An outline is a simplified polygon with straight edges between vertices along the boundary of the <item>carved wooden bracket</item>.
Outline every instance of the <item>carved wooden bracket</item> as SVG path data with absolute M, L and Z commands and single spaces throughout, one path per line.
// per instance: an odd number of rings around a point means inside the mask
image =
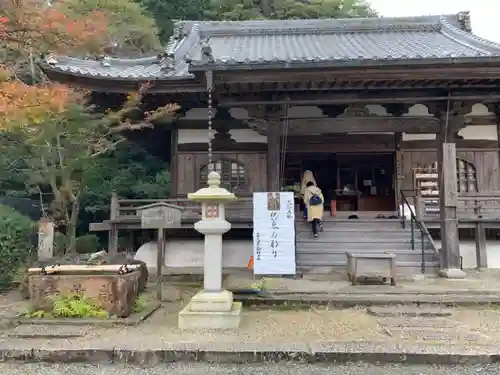
M 247 110 L 249 117 L 261 119 L 273 119 L 280 118 L 285 116 L 285 106 L 281 105 L 255 105 L 244 108 Z
M 496 102 L 498 103 L 487 103 L 486 105 L 489 111 L 495 113 L 496 116 L 499 117 L 500 117 L 500 103 Z
M 471 112 L 473 106 L 477 102 L 472 102 L 452 101 L 448 104 L 447 100 L 440 102 L 433 102 L 423 103 L 428 109 L 429 113 L 433 115 L 438 118 L 442 118 L 447 115 L 451 117 L 465 116 Z

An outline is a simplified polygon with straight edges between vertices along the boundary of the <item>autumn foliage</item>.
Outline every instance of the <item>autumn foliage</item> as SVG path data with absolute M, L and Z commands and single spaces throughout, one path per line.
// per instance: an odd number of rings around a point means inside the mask
M 100 51 L 107 41 L 107 34 L 108 24 L 106 18 L 102 12 L 96 11 L 85 17 L 73 18 L 58 10 L 57 6 L 48 6 L 43 1 L 25 0 L 0 0 L 0 32 L 1 48 L 8 54 L 14 57 L 16 63 L 27 61 L 33 65 L 36 58 L 41 54 L 53 52 L 57 53 L 84 52 L 96 53 Z M 44 83 L 35 86 L 26 84 L 16 77 L 16 69 L 12 61 L 0 61 L 0 131 L 13 126 L 39 124 L 48 119 L 63 112 L 68 104 L 81 100 L 81 94 L 76 92 L 64 85 L 49 83 Z
M 39 1 L 29 0 L 0 0 L 0 39 L 5 47 L 24 53 L 30 48 L 37 53 L 44 53 L 50 51 L 61 53 L 78 50 L 83 50 L 97 52 L 106 40 L 108 25 L 105 15 L 97 10 L 86 17 L 73 18 L 58 10 L 58 7 L 48 6 Z
M 19 81 L 14 80 L 0 83 L 0 130 L 2 130 L 2 123 L 7 128 L 22 126 L 38 125 L 48 120 L 52 117 L 62 114 L 66 109 L 67 103 L 74 103 L 83 99 L 81 94 L 72 90 L 68 87 L 63 85 L 50 83 L 42 86 L 33 86 L 27 85 Z

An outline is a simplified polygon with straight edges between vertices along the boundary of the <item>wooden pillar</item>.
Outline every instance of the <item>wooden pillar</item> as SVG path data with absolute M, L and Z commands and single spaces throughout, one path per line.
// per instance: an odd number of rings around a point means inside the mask
M 110 212 L 110 230 L 108 234 L 108 254 L 113 256 L 117 254 L 118 250 L 118 233 L 117 226 L 114 222 L 118 214 L 118 197 L 116 193 L 117 192 L 113 192 L 111 197 Z
M 456 134 L 458 127 L 458 123 L 461 117 L 453 117 L 448 120 L 442 118 L 440 131 L 437 144 L 438 150 L 438 170 L 440 194 L 440 210 L 441 232 L 442 249 L 441 250 L 441 265 L 440 276 L 450 278 L 463 278 L 467 275 L 461 270 L 461 262 L 459 244 L 459 238 L 457 214 L 458 196 L 456 153 Z
M 171 140 L 170 171 L 170 176 L 171 182 L 170 193 L 170 197 L 175 198 L 178 193 L 178 128 L 173 128 L 171 131 Z
M 402 188 L 404 176 L 403 169 L 403 155 L 401 149 L 402 138 L 402 134 L 402 132 L 395 133 L 395 193 L 395 200 L 397 212 L 400 213 L 400 207 L 404 202 L 401 201 L 401 194 L 400 192 Z
M 498 159 L 498 164 L 500 167 L 500 105 L 496 106 L 495 105 L 496 121 L 497 139 L 498 155 L 499 161 Z M 497 182 L 497 183 L 500 188 L 500 181 Z
M 281 133 L 280 122 L 276 121 L 268 121 L 267 124 L 267 191 L 276 192 L 281 190 L 281 180 L 280 171 L 281 167 L 280 146 L 281 139 L 280 135 Z
M 488 268 L 486 242 L 486 229 L 483 223 L 476 223 L 475 234 L 476 256 L 476 269 Z

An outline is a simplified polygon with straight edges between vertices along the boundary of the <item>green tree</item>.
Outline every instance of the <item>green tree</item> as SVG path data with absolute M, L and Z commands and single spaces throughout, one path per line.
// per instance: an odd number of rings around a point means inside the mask
M 67 0 L 56 5 L 60 10 L 74 17 L 85 17 L 90 15 L 97 9 L 103 13 L 109 21 L 109 34 L 112 44 L 109 48 L 109 52 L 126 56 L 130 56 L 143 54 L 159 50 L 161 46 L 158 36 L 158 30 L 156 27 L 154 19 L 147 14 L 147 10 L 139 3 L 129 0 Z
M 18 270 L 22 266 L 28 261 L 33 252 L 32 240 L 35 233 L 36 224 L 27 217 L 9 207 L 0 205 L 0 290 L 4 290 L 11 287 L 11 283 L 15 277 Z
M 206 16 L 210 19 L 215 20 L 240 20 L 263 19 L 307 19 L 330 18 L 342 18 L 371 17 L 376 16 L 376 12 L 371 8 L 369 4 L 362 0 L 253 0 L 217 0 L 211 4 L 210 9 L 206 12 Z
M 90 222 L 100 222 L 109 218 L 109 205 L 112 192 L 116 192 L 120 198 L 143 199 L 165 198 L 169 196 L 170 190 L 170 180 L 169 167 L 167 163 L 150 155 L 147 151 L 130 141 L 126 141 L 118 146 L 116 150 L 100 156 L 93 161 L 92 165 L 88 168 L 86 182 L 86 190 L 82 198 L 82 210 L 78 227 L 80 235 L 86 233 Z
M 162 42 L 166 43 L 171 35 L 173 28 L 173 21 L 178 20 L 201 20 L 205 19 L 204 13 L 210 8 L 210 0 L 140 0 L 140 2 L 154 17 L 159 30 L 160 38 Z
M 376 16 L 376 12 L 364 0 L 138 0 L 153 14 L 159 29 L 162 42 L 166 42 L 172 33 L 173 20 L 211 20 L 218 21 L 229 20 L 233 21 L 244 20 L 273 19 L 349 18 L 354 17 L 369 17 Z
M 148 114 L 144 123 L 134 124 L 130 122 L 130 117 L 138 112 L 143 91 L 137 94 L 131 95 L 123 107 L 117 112 L 110 112 L 105 115 L 93 112 L 91 108 L 83 104 L 71 104 L 57 116 L 45 119 L 42 123 L 24 126 L 12 127 L 0 147 L 5 152 L 9 154 L 11 160 L 22 160 L 22 170 L 27 191 L 38 191 L 41 197 L 48 197 L 44 201 L 48 206 L 47 214 L 66 235 L 68 240 L 68 251 L 75 251 L 76 230 L 84 196 L 88 189 L 89 181 L 97 178 L 93 175 L 95 162 L 99 157 L 113 151 L 120 144 L 126 141 L 123 135 L 125 131 L 141 129 L 148 125 L 148 121 L 160 118 L 173 117 L 179 106 L 168 105 L 155 112 Z M 133 176 L 129 175 L 131 184 L 134 180 Z

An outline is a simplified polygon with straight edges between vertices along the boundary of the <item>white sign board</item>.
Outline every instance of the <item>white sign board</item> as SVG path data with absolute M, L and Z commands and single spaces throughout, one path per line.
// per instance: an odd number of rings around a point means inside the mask
M 146 229 L 181 228 L 181 223 L 182 211 L 176 208 L 160 205 L 156 206 L 153 206 L 142 209 L 140 213 L 141 215 L 141 227 Z
M 293 192 L 262 192 L 264 193 L 253 193 L 253 240 L 254 274 L 261 275 L 288 275 L 296 273 L 295 250 L 295 229 L 294 196 Z

